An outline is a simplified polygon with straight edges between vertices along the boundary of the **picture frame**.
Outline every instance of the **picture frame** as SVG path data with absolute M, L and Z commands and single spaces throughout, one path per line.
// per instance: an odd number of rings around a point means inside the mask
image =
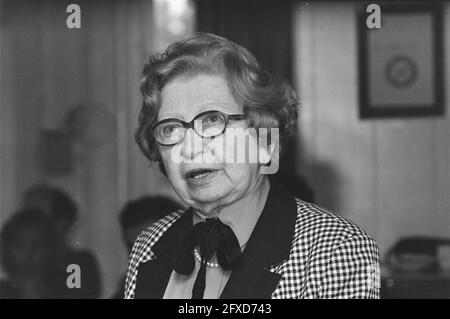
M 442 116 L 445 110 L 444 91 L 444 75 L 442 17 L 442 5 L 434 3 L 417 5 L 410 4 L 385 4 L 380 6 L 381 12 L 381 28 L 368 28 L 366 24 L 368 13 L 359 13 L 359 114 L 361 119 L 436 116 Z

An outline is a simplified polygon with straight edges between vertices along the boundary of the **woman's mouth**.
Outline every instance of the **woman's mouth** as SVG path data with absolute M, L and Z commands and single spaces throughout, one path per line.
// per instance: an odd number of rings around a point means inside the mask
M 195 169 L 186 173 L 185 177 L 189 182 L 196 183 L 203 182 L 207 181 L 214 176 L 215 176 L 218 171 L 213 169 Z

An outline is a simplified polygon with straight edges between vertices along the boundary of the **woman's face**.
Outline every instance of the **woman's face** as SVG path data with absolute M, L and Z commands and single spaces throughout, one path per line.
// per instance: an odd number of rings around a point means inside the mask
M 221 208 L 245 196 L 258 182 L 262 178 L 258 171 L 258 163 L 226 162 L 223 154 L 235 154 L 237 145 L 233 143 L 224 143 L 224 135 L 217 136 L 213 139 L 202 139 L 191 129 L 187 130 L 184 140 L 173 146 L 159 146 L 160 153 L 169 179 L 174 189 L 184 202 L 208 216 L 214 216 L 218 214 Z M 217 110 L 229 115 L 234 114 L 243 114 L 243 107 L 236 102 L 230 91 L 225 78 L 219 75 L 211 75 L 201 74 L 192 77 L 184 76 L 177 77 L 165 85 L 161 93 L 161 105 L 158 116 L 158 121 L 170 118 L 175 118 L 189 122 L 199 113 L 211 110 Z M 231 121 L 228 124 L 227 128 L 239 128 L 244 130 L 248 127 L 245 120 Z M 192 147 L 192 140 L 200 141 L 201 147 Z M 250 138 L 246 145 L 257 143 L 256 138 Z M 174 160 L 175 156 L 179 160 Z

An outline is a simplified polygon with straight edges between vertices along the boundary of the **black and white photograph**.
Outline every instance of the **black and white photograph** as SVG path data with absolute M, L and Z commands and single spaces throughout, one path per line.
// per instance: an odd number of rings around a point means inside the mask
M 450 1 L 162 0 L 0 0 L 0 299 L 176 299 L 165 308 L 168 317 L 190 315 L 198 317 L 276 315 L 283 308 L 274 299 L 450 299 Z

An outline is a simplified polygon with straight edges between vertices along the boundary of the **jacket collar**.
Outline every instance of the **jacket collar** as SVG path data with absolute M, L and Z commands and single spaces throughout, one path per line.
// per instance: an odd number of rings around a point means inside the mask
M 252 233 L 243 253 L 243 262 L 240 268 L 233 271 L 221 295 L 222 299 L 237 298 L 254 298 L 261 299 L 270 297 L 282 275 L 273 273 L 268 270 L 271 266 L 277 265 L 288 259 L 291 247 L 297 213 L 296 201 L 283 186 L 271 179 L 271 186 L 264 209 Z M 139 268 L 135 293 L 135 298 L 162 298 L 169 279 L 172 272 L 179 243 L 193 228 L 192 210 L 188 209 L 186 213 L 175 222 L 161 237 L 155 244 L 152 249 L 156 257 L 151 260 L 140 265 Z
M 269 298 L 279 282 L 281 275 L 273 273 L 268 270 L 271 266 L 278 265 L 289 258 L 297 213 L 297 209 L 295 199 L 290 196 L 283 186 L 271 180 L 271 188 L 265 206 L 243 253 L 243 263 L 241 267 L 233 271 L 222 293 L 221 298 L 225 299 L 236 298 L 253 298 L 260 299 Z

